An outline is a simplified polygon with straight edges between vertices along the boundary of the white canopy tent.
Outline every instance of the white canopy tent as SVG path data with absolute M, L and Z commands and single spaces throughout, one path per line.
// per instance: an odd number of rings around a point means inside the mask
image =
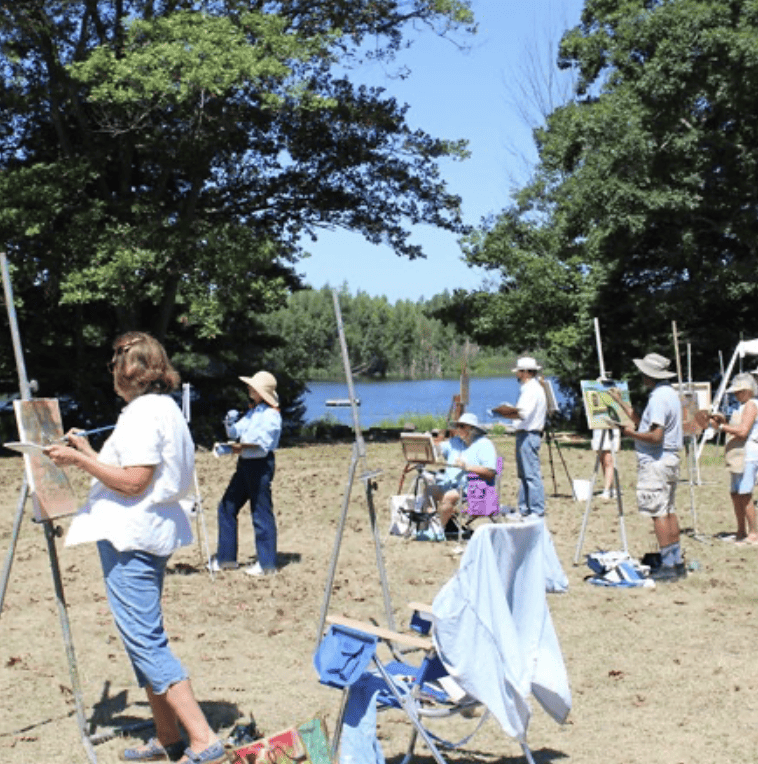
M 711 405 L 711 412 L 714 413 L 718 411 L 727 387 L 731 379 L 734 366 L 738 357 L 741 359 L 748 355 L 754 356 L 758 356 L 758 339 L 753 339 L 739 342 L 735 350 L 721 381 L 720 385 Z M 699 459 L 706 440 L 710 439 L 715 435 L 715 431 L 709 427 L 703 431 L 697 451 L 697 458 Z

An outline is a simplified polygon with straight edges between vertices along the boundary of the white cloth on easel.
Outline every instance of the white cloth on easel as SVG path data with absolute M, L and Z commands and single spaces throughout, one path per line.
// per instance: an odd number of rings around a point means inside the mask
M 458 573 L 442 589 L 433 602 L 434 642 L 441 660 L 453 678 L 468 694 L 487 706 L 507 734 L 524 743 L 531 714 L 528 696 L 532 694 L 556 721 L 564 722 L 571 708 L 571 697 L 567 674 L 546 599 L 546 589 L 550 577 L 556 578 L 556 572 L 547 561 L 545 536 L 549 534 L 543 522 L 538 519 L 530 522 L 484 526 L 477 529 L 463 556 Z

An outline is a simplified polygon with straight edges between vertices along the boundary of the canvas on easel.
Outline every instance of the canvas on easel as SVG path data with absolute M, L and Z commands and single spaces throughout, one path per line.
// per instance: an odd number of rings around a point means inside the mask
M 682 404 L 683 422 L 683 436 L 688 437 L 699 436 L 708 425 L 708 418 L 702 415 L 698 418 L 698 412 L 710 413 L 711 405 L 711 386 L 709 382 L 697 383 L 672 383 L 672 387 L 678 392 Z
M 624 403 L 631 407 L 631 401 L 627 383 L 609 380 L 582 380 L 581 384 L 582 398 L 588 426 L 591 430 L 598 429 L 608 429 L 615 426 L 634 426 L 626 412 L 612 396 L 610 392 L 613 388 L 617 391 Z
M 72 486 L 66 473 L 58 467 L 39 448 L 32 448 L 25 451 L 23 456 L 26 476 L 33 503 L 35 521 L 51 520 L 73 514 L 78 510 L 78 503 Z M 64 437 L 58 399 L 14 400 L 14 409 L 20 441 L 44 446 Z

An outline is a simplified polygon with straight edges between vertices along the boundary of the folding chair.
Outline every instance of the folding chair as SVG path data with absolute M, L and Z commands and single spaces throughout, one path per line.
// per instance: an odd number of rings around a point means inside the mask
M 401 433 L 401 444 L 406 462 L 398 485 L 398 494 L 390 498 L 391 521 L 390 534 L 408 537 L 419 537 L 420 533 L 427 532 L 427 538 L 443 540 L 443 530 L 439 522 L 436 503 L 428 490 L 434 483 L 434 477 L 428 470 L 429 466 L 435 464 L 437 457 L 432 436 L 427 433 Z M 416 472 L 409 494 L 402 493 L 406 475 L 412 471 Z
M 376 749 L 376 713 L 392 709 L 402 710 L 414 726 L 403 764 L 410 762 L 416 740 L 420 734 L 437 764 L 446 764 L 440 749 L 464 746 L 471 736 L 454 744 L 432 733 L 424 723 L 426 718 L 451 716 L 481 704 L 496 718 L 505 732 L 518 741 L 529 764 L 534 762 L 525 738 L 531 713 L 527 697 L 531 694 L 558 723 L 565 722 L 572 705 L 567 675 L 545 597 L 546 590 L 563 592 L 568 584 L 543 521 L 537 518 L 523 523 L 480 526 L 474 534 L 461 561 L 459 572 L 438 592 L 431 609 L 432 638 L 405 635 L 346 618 L 327 618 L 331 625 L 313 658 L 321 682 L 344 690 L 333 742 L 333 755 L 342 746 L 343 760 L 371 760 L 372 746 Z M 384 663 L 376 653 L 380 641 L 422 649 L 425 653 L 418 667 L 399 660 Z M 418 605 L 412 624 L 430 623 Z M 352 758 L 356 750 L 363 754 Z

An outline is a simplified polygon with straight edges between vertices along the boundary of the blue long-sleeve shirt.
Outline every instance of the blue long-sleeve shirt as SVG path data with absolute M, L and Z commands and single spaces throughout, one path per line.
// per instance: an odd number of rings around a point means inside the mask
M 267 404 L 262 402 L 249 411 L 234 424 L 225 423 L 227 435 L 230 439 L 239 439 L 241 444 L 259 446 L 255 449 L 242 449 L 241 458 L 263 458 L 278 447 L 282 425 L 281 413 Z

